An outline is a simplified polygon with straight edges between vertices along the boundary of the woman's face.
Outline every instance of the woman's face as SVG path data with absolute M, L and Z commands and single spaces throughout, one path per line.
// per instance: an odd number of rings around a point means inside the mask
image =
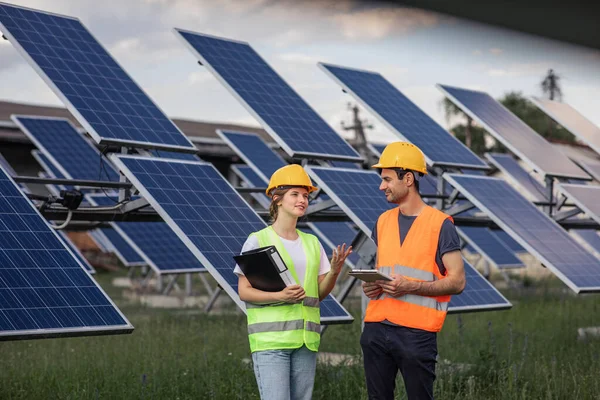
M 279 212 L 284 212 L 292 216 L 299 217 L 304 215 L 308 207 L 309 199 L 308 194 L 308 190 L 299 186 L 298 188 L 292 188 L 285 193 L 282 200 L 280 202 L 281 206 L 280 207 Z

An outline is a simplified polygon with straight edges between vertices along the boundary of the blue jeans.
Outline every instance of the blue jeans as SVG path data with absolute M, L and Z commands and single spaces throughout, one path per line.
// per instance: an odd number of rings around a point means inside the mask
M 296 349 L 273 350 L 259 351 L 252 353 L 252 357 L 255 374 L 259 389 L 260 396 L 262 400 L 310 400 L 312 397 L 316 368 L 316 357 L 317 353 L 310 350 L 304 345 L 300 348 Z

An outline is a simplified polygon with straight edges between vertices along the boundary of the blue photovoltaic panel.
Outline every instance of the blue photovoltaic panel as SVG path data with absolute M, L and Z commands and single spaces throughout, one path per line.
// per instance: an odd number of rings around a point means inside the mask
M 70 179 L 83 180 L 107 181 L 118 182 L 119 176 L 107 159 L 103 157 L 93 144 L 80 134 L 68 119 L 58 118 L 11 116 L 13 120 L 47 158 L 51 160 L 54 167 L 60 170 L 62 175 Z
M 545 195 L 547 191 L 544 186 L 540 183 L 524 169 L 518 164 L 517 160 L 508 154 L 494 153 L 486 153 L 487 159 L 510 179 L 511 177 L 514 182 L 529 193 L 533 197 L 535 201 L 546 201 Z
M 201 62 L 248 110 L 291 157 L 300 157 L 361 160 L 361 156 L 318 115 L 247 43 L 209 36 L 193 32 L 176 29 L 176 34 L 181 37 L 186 45 L 198 58 Z
M 235 265 L 233 255 L 238 254 L 249 234 L 264 228 L 265 223 L 220 174 L 212 164 L 177 160 L 152 159 L 135 156 L 120 156 L 112 155 L 111 159 L 135 186 L 179 237 L 202 263 L 215 279 L 241 309 L 245 311 L 245 306 L 238 296 L 237 291 L 238 277 L 232 272 Z M 352 321 L 352 316 L 346 312 L 342 314 L 329 315 L 324 304 L 322 311 L 322 322 L 333 322 Z
M 459 295 L 453 295 L 449 305 L 448 313 L 456 313 L 472 311 L 498 310 L 511 308 L 512 304 L 486 279 L 468 262 L 463 258 L 466 280 L 466 286 L 464 291 Z
M 133 330 L 132 326 L 79 263 L 75 257 L 3 169 L 0 169 L 0 283 L 0 340 L 81 335 L 127 333 Z
M 488 169 L 487 164 L 462 143 L 439 125 L 382 76 L 378 73 L 319 63 L 320 67 L 358 101 L 364 107 L 379 118 L 382 123 L 404 140 L 408 141 L 419 147 L 423 152 L 429 166 L 440 165 L 464 167 L 469 167 L 477 169 Z
M 350 246 L 358 233 L 349 223 L 343 222 L 315 222 L 307 224 L 311 227 L 326 246 L 325 249 L 329 248 L 331 252 L 335 247 L 344 243 L 348 246 Z M 347 258 L 347 262 L 351 265 L 352 269 L 358 263 L 359 259 L 358 253 L 354 252 Z
M 45 81 L 96 141 L 101 144 L 110 143 L 176 149 L 183 151 L 192 151 L 193 145 L 116 62 L 79 20 L 71 17 L 8 5 L 3 3 L 0 7 L 0 30 Z
M 600 128 L 585 117 L 574 108 L 568 104 L 542 98 L 532 97 L 531 100 L 535 104 L 545 113 L 587 145 L 600 155 Z
M 521 268 L 525 267 L 521 260 L 517 257 L 509 247 L 498 239 L 487 227 L 475 227 L 463 226 L 457 228 L 458 231 L 465 240 L 480 254 L 489 262 L 498 269 Z
M 358 164 L 349 162 L 339 161 L 331 160 L 333 161 L 329 161 L 329 163 L 332 167 L 339 168 L 362 169 L 360 168 L 362 167 Z
M 579 161 L 579 165 L 587 172 L 597 181 L 600 181 L 600 163 L 587 161 Z
M 350 170 L 316 167 L 309 166 L 307 170 L 312 178 L 329 193 L 332 193 L 332 198 L 364 233 L 370 236 L 373 228 L 380 214 L 397 205 L 388 203 L 383 193 L 378 190 L 380 178 L 376 173 L 368 171 Z M 467 286 L 463 293 L 453 297 L 449 312 L 473 311 L 491 309 L 501 309 L 511 307 L 510 303 L 465 260 L 465 267 L 467 278 Z
M 116 231 L 120 233 L 137 252 L 143 257 L 147 264 L 155 270 L 157 274 L 167 274 L 201 272 L 206 271 L 200 262 L 165 222 L 114 222 L 110 223 Z M 86 195 L 87 199 L 94 205 L 101 206 L 114 205 L 118 199 L 117 195 L 111 198 L 103 194 Z
M 562 193 L 587 215 L 600 224 L 600 186 L 595 186 L 580 184 L 558 184 L 558 190 Z
M 177 152 L 173 152 L 161 150 L 150 150 L 150 152 L 153 157 L 160 158 L 177 159 L 181 160 L 198 161 L 202 160 L 195 154 Z
M 381 144 L 369 143 L 368 146 L 373 154 L 378 157 L 380 157 L 387 144 Z
M 58 231 L 59 235 L 61 239 L 69 248 L 79 261 L 86 271 L 87 270 L 91 274 L 95 274 L 95 270 L 73 242 L 71 240 L 65 232 L 61 230 L 62 231 Z
M 378 189 L 382 178 L 374 171 L 346 169 L 339 169 L 309 166 L 305 168 L 316 185 L 326 191 L 340 208 L 346 213 L 361 230 L 369 235 L 381 213 L 396 206 L 395 204 L 388 203 L 384 194 Z
M 278 169 L 289 164 L 270 148 L 263 139 L 256 134 L 252 133 L 217 130 L 217 134 L 234 150 L 236 154 L 242 158 L 246 164 L 250 166 L 265 182 L 268 182 L 272 174 Z
M 506 182 L 498 178 L 469 176 L 454 174 L 448 174 L 443 176 L 470 201 L 489 216 L 498 226 L 508 233 L 533 255 L 552 271 L 575 292 L 585 292 L 600 291 L 600 261 L 588 252 L 573 239 L 558 223 L 539 210 Z
M 104 253 L 108 253 L 112 251 L 112 246 L 110 242 L 109 241 L 99 229 L 95 229 L 88 231 L 88 233 L 89 237 L 90 236 L 92 240 L 100 250 L 100 251 Z
M 147 264 L 143 257 L 126 241 L 120 233 L 111 228 L 100 228 L 101 233 L 103 234 L 112 246 L 111 251 L 115 253 L 115 254 L 124 265 L 128 267 L 143 266 Z
M 524 253 L 527 251 L 523 247 L 508 234 L 501 230 L 494 230 L 490 229 L 490 232 L 494 235 L 501 241 L 505 244 L 515 253 Z
M 572 229 L 571 232 L 578 236 L 586 242 L 592 249 L 596 254 L 600 255 L 600 236 L 597 231 L 589 229 Z
M 243 185 L 250 187 L 262 187 L 266 188 L 267 185 L 260 176 L 256 174 L 252 168 L 246 165 L 240 164 L 236 165 L 232 165 L 231 167 L 235 174 L 243 181 Z M 251 195 L 259 204 L 264 209 L 268 210 L 271 202 L 269 197 L 267 197 L 265 193 L 261 192 L 262 193 L 251 193 Z
M 478 122 L 491 134 L 522 160 L 526 162 L 534 169 L 543 175 L 569 178 L 590 179 L 588 175 L 569 159 L 565 154 L 555 147 L 487 93 L 447 86 L 438 85 L 448 98 L 467 114 Z

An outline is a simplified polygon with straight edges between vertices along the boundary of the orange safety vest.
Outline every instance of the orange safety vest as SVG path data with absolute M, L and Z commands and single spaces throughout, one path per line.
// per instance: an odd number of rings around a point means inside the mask
M 377 263 L 376 267 L 386 274 L 400 274 L 409 280 L 426 281 L 433 281 L 444 278 L 436 263 L 436 255 L 441 228 L 444 221 L 449 218 L 453 221 L 451 217 L 427 205 L 414 221 L 402 244 L 400 244 L 399 213 L 399 207 L 387 211 L 380 216 L 377 223 Z M 451 296 L 439 296 L 433 297 L 408 294 L 396 298 L 383 293 L 377 299 L 369 301 L 366 311 L 365 322 L 379 322 L 386 320 L 402 326 L 434 332 L 440 331 L 444 322 Z

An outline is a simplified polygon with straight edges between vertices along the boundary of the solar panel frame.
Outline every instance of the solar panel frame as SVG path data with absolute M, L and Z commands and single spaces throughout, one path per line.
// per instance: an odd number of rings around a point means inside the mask
M 164 112 L 133 79 L 118 62 L 86 27 L 78 18 L 51 12 L 0 2 L 0 30 L 19 53 L 65 105 L 72 115 L 81 123 L 84 128 L 97 143 L 102 144 L 128 145 L 135 147 L 147 147 L 186 152 L 195 152 L 196 150 L 192 143 L 172 121 L 168 118 Z M 187 141 L 188 146 L 177 145 L 155 142 L 119 139 L 104 137 L 97 132 L 92 123 L 89 122 L 67 96 L 49 76 L 46 72 L 15 37 L 12 31 L 2 21 L 2 15 L 1 11 L 7 12 L 7 8 L 15 9 L 22 15 L 21 10 L 47 16 L 53 18 L 61 18 L 72 21 L 71 23 L 78 23 L 104 54 L 101 56 L 107 56 L 121 71 L 120 79 L 125 77 L 129 84 L 139 92 L 134 94 L 144 96 L 153 108 L 153 112 L 157 111 L 163 116 L 165 121 L 181 134 L 184 142 Z M 143 106 L 147 107 L 148 103 Z
M 156 224 L 164 224 L 161 222 L 110 222 L 111 226 L 127 243 L 131 247 L 144 259 L 146 265 L 153 269 L 157 275 L 170 275 L 188 273 L 195 273 L 208 272 L 201 265 L 199 260 L 200 267 L 196 268 L 161 268 L 159 262 L 153 258 L 151 253 L 141 248 L 136 239 L 136 236 L 129 235 L 121 224 L 138 224 L 137 226 L 144 229 L 143 233 L 137 237 L 143 240 L 152 235 L 152 231 L 155 230 Z M 86 194 L 86 198 L 92 205 L 96 206 L 100 205 L 98 201 L 107 196 L 101 192 L 96 194 Z M 177 255 L 173 254 L 173 260 Z M 156 250 L 163 251 L 165 248 Z M 116 199 L 119 194 L 115 194 Z M 172 234 L 169 231 L 167 235 Z M 173 264 L 178 264 L 174 261 Z
M 471 277 L 471 283 L 487 285 L 488 290 L 493 289 L 491 295 L 495 296 L 494 302 L 483 305 L 475 305 L 457 306 L 450 303 L 448 313 L 470 312 L 492 310 L 499 310 L 511 308 L 512 304 L 477 271 L 463 258 L 465 265 L 465 273 Z M 332 169 L 330 168 L 308 166 L 306 169 L 310 176 L 315 181 L 329 193 L 331 193 L 331 197 L 336 203 L 351 219 L 354 223 L 362 232 L 370 237 L 372 233 L 371 227 L 366 225 L 374 226 L 376 220 L 372 221 L 363 221 L 330 186 L 318 175 L 320 171 L 327 171 Z M 453 296 L 454 304 L 462 302 L 465 303 L 473 300 L 474 293 L 470 291 L 463 291 L 465 297 Z M 369 171 L 349 169 L 335 169 L 336 172 L 350 172 L 354 174 L 375 174 L 378 180 L 380 178 L 376 173 Z M 396 204 L 390 205 L 382 194 L 382 208 L 379 213 L 385 212 L 387 203 L 387 209 L 396 207 Z M 468 280 L 467 285 L 470 285 Z
M 251 114 L 291 158 L 310 158 L 353 161 L 363 162 L 361 155 L 327 124 L 323 119 L 282 77 L 246 42 L 191 31 L 177 28 L 174 28 L 174 33 L 191 52 L 199 59 L 201 63 L 246 109 Z M 299 103 L 306 107 L 304 110 L 312 113 L 316 119 L 322 122 L 321 127 L 330 131 L 332 135 L 340 141 L 339 144 L 346 143 L 348 155 L 319 152 L 296 151 L 291 146 L 247 101 L 238 92 L 206 58 L 186 39 L 184 35 L 190 35 L 237 44 L 248 46 L 256 55 L 272 72 L 279 80 L 290 89 L 291 93 L 296 96 Z
M 110 306 L 112 310 L 118 314 L 119 319 L 123 321 L 123 324 L 98 326 L 99 325 L 86 325 L 86 321 L 79 327 L 72 326 L 65 328 L 15 329 L 14 331 L 6 330 L 0 331 L 0 341 L 73 336 L 82 336 L 131 333 L 134 328 L 125 316 L 104 291 L 95 281 L 66 243 L 61 240 L 58 233 L 51 227 L 38 210 L 25 196 L 7 172 L 0 165 L 0 173 L 6 177 L 6 188 L 9 192 L 11 187 L 15 188 L 15 193 L 24 200 L 23 206 L 31 210 L 33 215 L 42 223 L 46 232 L 51 232 L 50 237 L 54 236 L 56 243 L 61 245 L 63 250 L 67 252 L 75 263 L 80 267 L 83 274 L 89 278 L 90 286 L 98 290 L 97 295 L 101 296 L 106 302 L 106 306 Z M 71 287 L 77 288 L 88 287 L 81 282 L 77 284 L 65 273 L 61 260 L 61 272 L 75 285 Z M 49 310 L 61 307 L 57 302 L 53 305 L 45 304 L 40 296 L 39 300 L 46 305 L 42 308 Z M 33 305 L 21 308 L 26 310 L 43 309 L 39 306 Z M 43 286 L 55 290 L 59 287 L 48 280 L 49 286 Z M 68 304 L 73 301 L 66 301 L 63 307 L 72 307 L 77 304 Z M 63 317 L 59 318 L 52 316 L 60 325 L 60 321 L 67 322 Z M 4 322 L 11 319 L 5 317 L 0 309 L 0 314 Z M 19 213 L 15 211 L 14 215 L 24 215 L 25 211 Z M 10 289 L 10 284 L 3 284 L 6 288 Z M 78 289 L 79 297 L 83 294 Z M 25 270 L 18 267 L 14 270 Z M 29 319 L 35 319 L 28 314 Z M 30 289 L 36 289 L 32 285 Z M 91 303 L 87 305 L 94 307 Z M 27 250 L 34 250 L 33 247 Z M 46 247 L 41 247 L 46 251 Z M 77 316 L 78 320 L 82 318 Z M 57 279 L 61 278 L 57 275 Z M 38 289 L 42 289 L 41 285 Z
M 482 160 L 465 145 L 440 126 L 423 111 L 418 107 L 399 90 L 382 76 L 381 74 L 370 71 L 319 62 L 317 65 L 322 71 L 339 85 L 359 103 L 373 115 L 377 117 L 384 126 L 404 141 L 415 143 L 409 139 L 409 132 L 403 132 L 374 108 L 345 82 L 329 69 L 332 68 L 341 69 L 349 71 L 378 76 L 401 96 L 405 98 L 417 110 L 426 118 L 431 127 L 435 127 L 436 131 L 445 134 L 444 138 L 455 144 L 459 148 L 471 159 L 468 162 L 462 163 L 440 160 L 434 160 L 427 152 L 425 146 L 420 145 L 429 166 L 434 167 L 438 166 L 443 167 L 451 167 L 481 169 L 485 170 L 489 169 L 488 165 Z
M 600 224 L 600 186 L 596 186 L 581 184 L 571 184 L 561 183 L 556 186 L 558 191 L 560 192 L 573 202 L 577 207 L 599 224 Z M 590 201 L 589 196 L 593 196 L 598 200 L 594 201 Z
M 102 156 L 99 150 L 79 133 L 71 121 L 65 118 L 36 116 L 15 115 L 11 115 L 11 119 L 15 122 L 24 134 L 33 142 L 35 146 L 51 163 L 51 165 L 44 163 L 49 169 L 56 168 L 65 179 L 75 179 L 73 174 L 68 171 L 60 160 L 58 160 L 50 149 L 38 138 L 37 134 L 30 130 L 28 126 L 24 123 L 24 120 L 38 120 L 44 122 L 50 122 L 54 121 L 67 124 L 72 130 L 71 134 L 76 134 L 80 141 L 79 145 L 71 140 L 71 146 L 85 145 L 89 147 L 90 151 L 94 152 L 99 161 L 101 156 L 105 170 L 99 172 L 99 176 L 81 176 L 77 179 L 88 180 L 107 181 L 116 182 L 119 178 L 119 174 L 110 163 L 106 157 Z M 54 177 L 60 177 L 56 173 Z
M 570 288 L 576 293 L 587 292 L 596 292 L 600 291 L 600 285 L 596 286 L 578 286 L 545 256 L 525 240 L 506 222 L 494 213 L 481 201 L 474 195 L 469 192 L 459 181 L 463 179 L 478 179 L 494 181 L 504 185 L 503 190 L 506 193 L 513 192 L 518 196 L 523 197 L 507 183 L 498 178 L 479 176 L 468 176 L 457 174 L 444 174 L 443 177 L 454 187 L 458 190 L 479 209 L 487 214 L 501 229 L 507 233 L 529 252 L 539 260 Z M 542 212 L 524 198 L 525 203 L 529 209 L 527 213 L 532 214 L 536 213 L 546 219 L 546 222 L 555 227 L 564 235 L 560 241 L 573 240 L 572 245 L 581 248 L 581 253 L 585 254 L 589 254 L 584 248 L 567 235 L 569 234 L 555 221 Z
M 528 192 L 534 199 L 534 201 L 545 202 L 547 201 L 545 194 L 547 190 L 545 187 L 523 169 L 512 156 L 502 153 L 485 153 L 485 156 L 491 164 L 492 164 L 506 176 L 510 180 L 515 184 Z M 506 161 L 515 163 L 512 168 L 518 168 L 521 170 L 513 170 L 506 162 Z M 527 180 L 521 179 L 523 177 L 515 175 L 515 173 L 527 175 L 528 179 Z
M 573 107 L 568 104 L 532 96 L 530 100 L 547 115 L 570 132 L 600 155 L 600 128 L 594 124 L 588 119 Z
M 445 85 L 437 84 L 436 86 L 440 91 L 466 114 L 476 121 L 489 133 L 497 140 L 505 146 L 533 169 L 545 176 L 590 180 L 589 176 L 558 149 L 553 147 L 549 142 L 512 113 L 511 111 L 488 94 L 484 92 L 458 88 Z M 520 147 L 491 126 L 450 92 L 457 90 L 467 92 L 488 98 L 501 108 L 497 110 L 502 110 L 511 121 L 519 126 L 522 133 L 526 132 L 525 136 L 537 142 L 531 148 L 530 154 L 526 154 Z M 554 170 L 560 161 L 569 171 Z M 539 157 L 536 162 L 533 153 L 538 154 L 543 153 L 542 163 Z M 545 158 L 551 159 L 551 162 L 545 161 Z M 511 132 L 515 130 L 511 128 Z
M 91 239 L 100 250 L 103 253 L 108 253 L 112 251 L 112 245 L 110 242 L 99 229 L 94 229 L 87 232 Z
M 247 205 L 241 196 L 226 179 L 224 179 L 213 165 L 208 163 L 180 160 L 148 159 L 150 158 L 131 155 L 122 155 L 112 154 L 111 159 L 118 168 L 133 184 L 144 198 L 147 199 L 154 209 L 196 256 L 209 272 L 216 281 L 238 306 L 241 310 L 245 312 L 245 304 L 240 299 L 235 289 L 226 279 L 220 271 L 199 249 L 188 237 L 181 228 L 174 220 L 162 205 L 127 166 L 126 162 L 130 160 L 137 160 L 141 162 L 162 162 L 175 164 L 177 163 L 186 164 L 194 166 L 203 166 L 208 168 L 222 178 L 223 184 L 228 186 L 231 191 L 231 196 L 237 196 L 238 200 Z M 354 319 L 341 305 L 333 296 L 330 295 L 321 302 L 322 310 L 321 323 L 328 324 L 350 322 Z M 323 309 L 337 307 L 346 312 L 346 315 L 331 317 L 323 316 Z M 264 222 L 249 205 L 247 211 L 255 216 L 261 227 L 267 226 Z M 229 272 L 233 274 L 233 266 Z

